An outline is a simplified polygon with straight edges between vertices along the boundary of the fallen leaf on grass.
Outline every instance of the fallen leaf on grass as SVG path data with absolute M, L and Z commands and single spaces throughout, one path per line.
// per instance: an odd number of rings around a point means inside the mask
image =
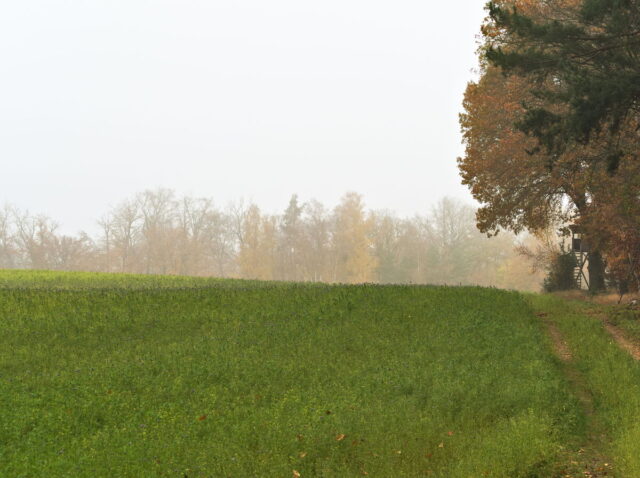
M 345 440 L 343 439 L 347 436 L 344 434 L 338 434 L 335 439 L 336 441 L 340 441 Z
M 445 446 L 443 442 L 442 442 L 437 446 L 440 448 L 444 448 L 444 446 Z
M 307 454 L 307 452 L 303 452 L 305 451 L 301 452 L 300 451 L 299 456 L 301 458 L 305 458 Z
M 293 477 L 296 478 L 300 478 L 301 476 L 301 475 L 298 471 L 294 470 L 293 471 Z
M 207 417 L 207 415 L 202 415 L 197 419 L 200 421 L 204 421 Z

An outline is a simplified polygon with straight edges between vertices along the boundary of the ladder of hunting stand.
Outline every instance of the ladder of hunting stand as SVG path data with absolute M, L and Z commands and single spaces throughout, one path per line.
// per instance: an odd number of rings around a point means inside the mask
M 582 289 L 583 277 L 586 281 L 583 270 L 586 260 L 587 255 L 583 252 L 579 251 L 574 251 L 574 255 L 576 259 L 576 265 L 574 268 L 574 277 L 576 285 L 578 289 Z M 588 282 L 586 285 L 588 286 Z

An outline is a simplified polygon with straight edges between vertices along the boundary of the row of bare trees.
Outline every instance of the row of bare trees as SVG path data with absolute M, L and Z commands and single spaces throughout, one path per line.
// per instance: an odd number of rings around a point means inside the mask
M 300 202 L 295 194 L 282 214 L 264 214 L 255 203 L 236 202 L 222 209 L 216 207 L 212 200 L 177 196 L 172 190 L 160 189 L 141 193 L 119 204 L 99 220 L 100 232 L 95 238 L 82 233 L 72 237 L 58 233 L 56 222 L 44 216 L 34 216 L 7 206 L 0 214 L 0 267 L 158 274 L 233 277 L 274 280 L 360 283 L 365 282 L 395 283 L 474 284 L 523 289 L 539 289 L 540 277 L 531 274 L 530 265 L 514 250 L 521 245 L 514 235 L 504 234 L 490 239 L 479 233 L 475 226 L 475 209 L 453 199 L 442 199 L 427 216 L 401 218 L 387 211 L 367 211 L 362 197 L 354 192 L 345 195 L 332 211 L 317 201 Z
M 40 215 L 35 216 L 6 205 L 0 212 L 0 268 L 22 268 L 68 270 L 80 270 L 87 269 L 91 270 L 95 268 L 96 249 L 93 241 L 90 237 L 83 233 L 73 237 L 58 233 L 58 224 L 46 216 Z

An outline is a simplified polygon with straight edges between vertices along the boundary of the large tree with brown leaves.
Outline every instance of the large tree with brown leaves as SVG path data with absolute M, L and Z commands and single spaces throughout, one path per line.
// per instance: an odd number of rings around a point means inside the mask
M 541 147 L 540 137 L 526 127 L 533 111 L 546 111 L 561 117 L 571 114 L 571 105 L 558 101 L 567 86 L 556 77 L 524 72 L 493 61 L 498 47 L 505 59 L 520 46 L 513 34 L 495 19 L 495 11 L 513 11 L 542 22 L 577 19 L 582 11 L 582 2 L 570 0 L 551 2 L 520 0 L 495 2 L 490 5 L 491 15 L 482 30 L 485 42 L 481 48 L 481 75 L 479 81 L 469 84 L 465 95 L 464 112 L 460 119 L 466 150 L 459 162 L 463 183 L 469 186 L 473 195 L 482 205 L 477 216 L 479 229 L 492 235 L 502 228 L 518 232 L 525 229 L 538 231 L 558 222 L 579 222 L 587 229 L 592 247 L 592 287 L 600 290 L 604 285 L 599 252 L 604 252 L 612 263 L 625 263 L 626 271 L 638 267 L 637 260 L 628 258 L 621 262 L 622 251 L 635 251 L 634 234 L 629 233 L 638 225 L 636 211 L 640 211 L 635 186 L 639 171 L 632 154 L 623 154 L 615 159 L 619 174 L 612 174 L 611 163 L 602 159 L 611 157 L 612 130 L 594 128 L 589 131 L 589 142 L 567 136 L 561 148 Z M 636 151 L 638 142 L 637 125 L 634 116 L 629 116 L 617 124 L 615 138 L 618 151 Z

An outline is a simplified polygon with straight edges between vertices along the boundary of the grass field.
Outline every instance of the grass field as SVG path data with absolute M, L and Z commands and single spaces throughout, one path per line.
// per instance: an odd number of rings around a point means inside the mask
M 640 383 L 640 372 L 592 325 L 585 325 L 558 303 L 524 297 L 518 293 L 486 289 L 397 286 L 340 286 L 283 284 L 179 278 L 4 271 L 0 279 L 0 476 L 17 477 L 293 477 L 418 476 L 449 477 L 549 477 L 558 474 L 571 451 L 580 448 L 589 421 L 565 377 L 534 308 L 556 311 L 564 331 L 578 350 L 591 387 L 602 392 L 596 403 L 608 427 L 619 427 L 609 452 L 620 459 L 622 470 L 639 470 L 627 441 L 640 442 L 638 422 L 623 427 L 625 421 L 639 418 L 638 389 L 624 386 L 630 379 Z M 606 392 L 608 368 L 620 373 L 618 389 L 632 404 L 622 417 L 617 397 Z M 611 351 L 602 361 L 597 355 L 600 350 Z

